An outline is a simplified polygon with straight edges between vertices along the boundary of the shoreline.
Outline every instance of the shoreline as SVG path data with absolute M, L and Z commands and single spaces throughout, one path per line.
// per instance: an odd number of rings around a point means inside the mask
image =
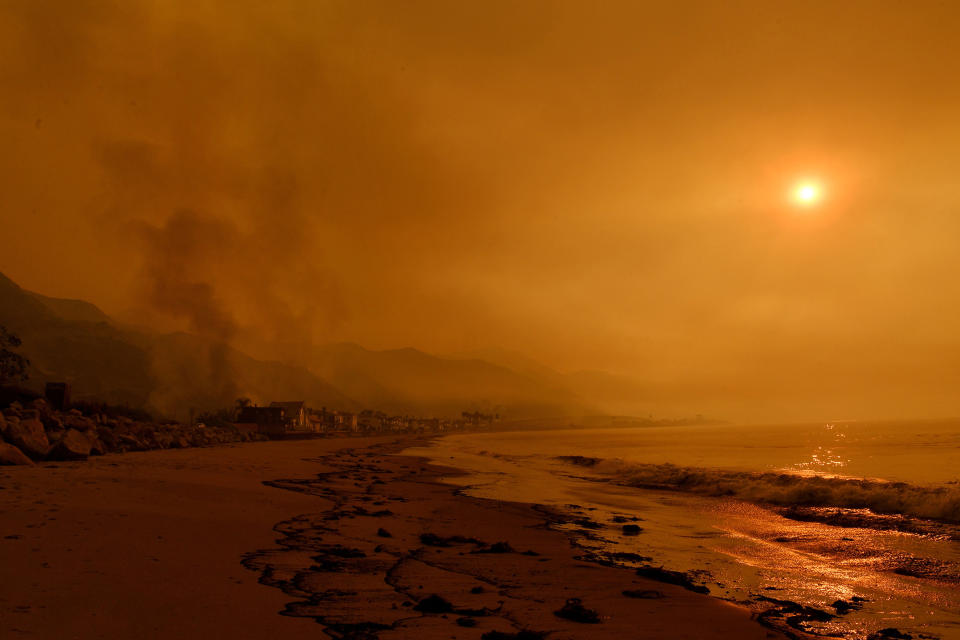
M 54 467 L 5 468 L 0 474 L 0 559 L 9 578 L 0 584 L 0 629 L 14 637 L 162 637 L 315 638 L 321 621 L 330 636 L 342 638 L 482 638 L 510 638 L 524 630 L 557 638 L 631 637 L 640 629 L 646 638 L 767 638 L 788 636 L 760 625 L 746 609 L 669 584 L 642 578 L 625 568 L 587 562 L 565 534 L 550 527 L 548 514 L 530 504 L 497 502 L 462 495 L 439 478 L 460 472 L 397 453 L 426 438 L 384 437 L 275 442 L 107 456 L 80 463 L 59 463 Z M 570 620 L 594 610 L 600 623 Z M 580 598 L 582 610 L 564 605 Z
M 424 439 L 343 451 L 336 457 L 316 460 L 326 468 L 314 478 L 271 481 L 278 488 L 335 499 L 334 509 L 278 523 L 279 546 L 256 551 L 245 558 L 245 566 L 260 573 L 260 580 L 293 598 L 283 613 L 288 616 L 311 618 L 324 625 L 335 638 L 401 638 L 413 633 L 429 638 L 579 638 L 626 637 L 641 627 L 648 638 L 737 638 L 808 637 L 798 633 L 782 633 L 770 624 L 762 626 L 746 608 L 693 592 L 683 585 L 639 576 L 632 570 L 594 556 L 575 544 L 573 537 L 553 527 L 571 518 L 536 504 L 497 501 L 468 496 L 440 479 L 463 472 L 399 453 Z M 556 615 L 574 602 L 572 618 L 596 615 L 599 622 L 576 621 Z

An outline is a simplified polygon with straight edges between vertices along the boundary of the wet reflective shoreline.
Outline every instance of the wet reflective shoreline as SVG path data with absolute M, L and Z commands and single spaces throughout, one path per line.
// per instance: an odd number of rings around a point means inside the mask
M 960 638 L 960 546 L 954 525 L 921 520 L 915 522 L 929 524 L 928 530 L 906 531 L 893 527 L 870 527 L 869 510 L 837 509 L 789 513 L 736 499 L 625 486 L 604 470 L 574 465 L 549 456 L 566 444 L 577 445 L 578 433 L 565 444 L 559 431 L 549 439 L 540 434 L 528 434 L 526 447 L 515 446 L 525 436 L 515 435 L 494 448 L 492 434 L 439 439 L 432 447 L 409 452 L 468 471 L 470 475 L 450 481 L 468 486 L 467 493 L 481 497 L 545 504 L 600 524 L 586 529 L 575 524 L 563 525 L 585 550 L 633 567 L 644 564 L 682 572 L 709 588 L 712 595 L 764 610 L 782 601 L 825 613 L 804 617 L 797 628 L 814 633 L 862 639 L 879 629 L 891 627 L 939 638 Z M 638 518 L 642 533 L 624 536 L 621 523 L 626 518 Z M 640 563 L 623 559 L 632 557 L 651 559 Z

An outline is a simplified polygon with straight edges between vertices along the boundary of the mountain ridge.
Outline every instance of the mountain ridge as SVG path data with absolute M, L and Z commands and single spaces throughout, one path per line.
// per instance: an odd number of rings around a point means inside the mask
M 31 360 L 31 382 L 70 381 L 75 399 L 92 399 L 153 409 L 167 415 L 179 415 L 190 409 L 206 410 L 230 407 L 241 395 L 263 403 L 279 399 L 305 399 L 311 406 L 351 410 L 369 408 L 396 414 L 445 417 L 476 410 L 519 418 L 567 417 L 609 413 L 585 391 L 592 386 L 577 379 L 589 374 L 561 374 L 519 353 L 496 348 L 459 355 L 435 355 L 414 347 L 374 350 L 349 341 L 308 346 L 296 363 L 269 358 L 269 351 L 260 351 L 256 358 L 235 347 L 183 332 L 165 333 L 120 324 L 95 305 L 85 300 L 56 298 L 25 290 L 0 272 L 0 322 L 23 338 L 22 352 Z

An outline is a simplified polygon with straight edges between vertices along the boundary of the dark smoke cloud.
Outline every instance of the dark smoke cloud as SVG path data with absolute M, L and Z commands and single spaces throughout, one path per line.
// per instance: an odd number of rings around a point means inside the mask
M 201 218 L 198 214 L 187 210 L 181 210 L 171 215 L 162 228 L 146 227 L 142 230 L 145 290 L 145 298 L 150 307 L 158 312 L 187 320 L 189 329 L 202 337 L 226 343 L 233 338 L 237 328 L 235 320 L 216 297 L 213 285 L 207 281 L 210 263 L 222 260 L 224 247 L 236 246 L 236 232 L 232 226 L 222 221 Z

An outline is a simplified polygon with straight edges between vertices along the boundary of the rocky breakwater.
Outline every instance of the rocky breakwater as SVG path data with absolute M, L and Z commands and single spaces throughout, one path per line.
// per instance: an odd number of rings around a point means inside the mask
M 0 465 L 28 465 L 40 461 L 64 461 L 85 460 L 90 456 L 157 449 L 195 447 L 263 439 L 258 433 L 242 433 L 233 427 L 192 426 L 175 423 L 163 423 L 134 420 L 126 417 L 111 417 L 101 414 L 84 415 L 80 410 L 54 411 L 42 400 L 36 400 L 27 407 L 15 403 L 0 412 Z

